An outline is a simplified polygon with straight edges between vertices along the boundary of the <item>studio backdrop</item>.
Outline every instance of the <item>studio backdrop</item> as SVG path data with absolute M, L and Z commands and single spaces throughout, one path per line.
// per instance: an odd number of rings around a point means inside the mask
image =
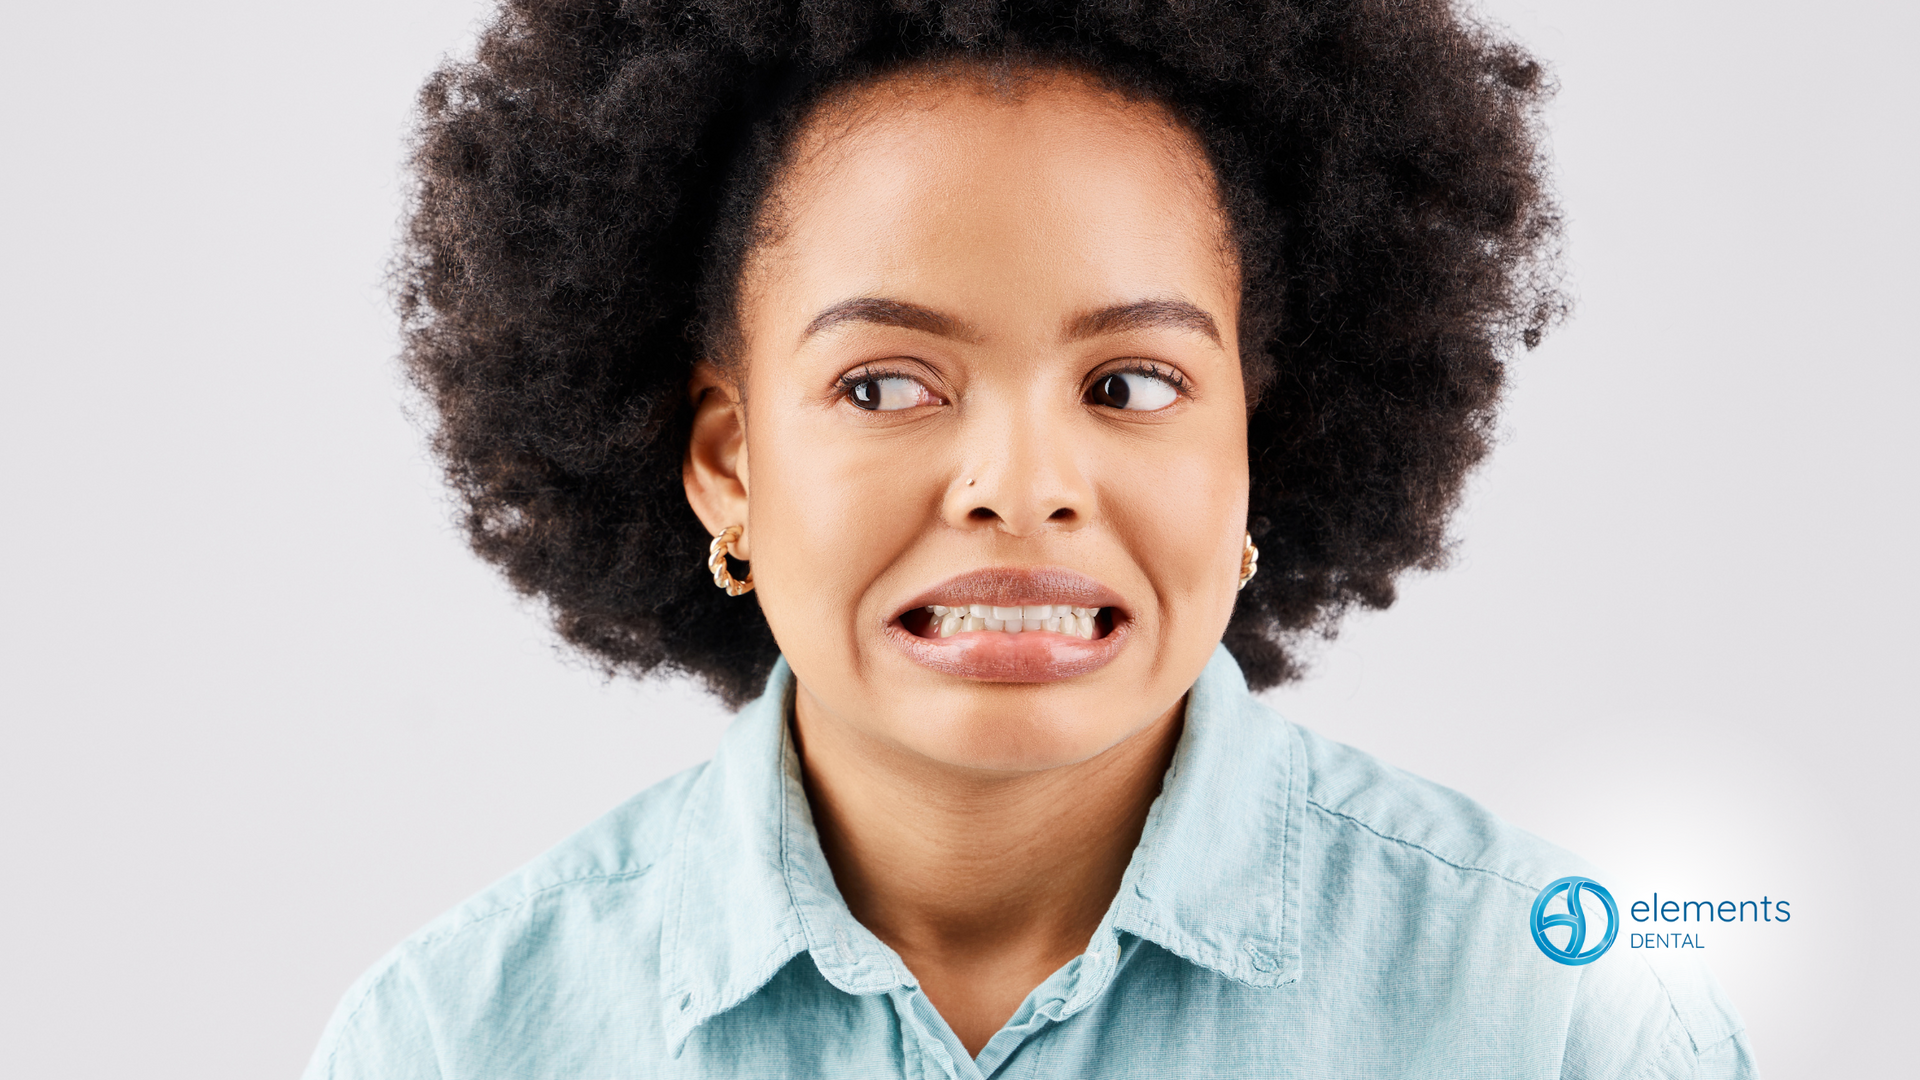
M 489 6 L 472 0 L 267 5 L 209 1 L 186 4 L 37 4 L 12 12 L 4 87 L 0 543 L 0 1074 L 39 1078 L 296 1076 L 344 988 L 397 940 L 629 796 L 711 754 L 730 715 L 690 684 L 611 682 L 558 647 L 544 619 L 466 551 L 396 362 L 397 330 L 383 279 L 408 192 L 403 167 L 415 88 L 442 58 L 466 50 Z M 1915 345 L 1916 15 L 1910 6 L 1854 0 L 1824 5 L 1487 0 L 1476 8 L 1547 60 L 1561 88 L 1548 113 L 1575 314 L 1538 349 L 1512 358 L 1498 445 L 1461 508 L 1451 568 L 1409 579 L 1392 609 L 1356 615 L 1312 650 L 1309 678 L 1266 696 L 1290 720 L 1466 794 L 1594 863 L 1618 909 L 1615 949 L 1690 949 L 1707 959 L 1746 1020 L 1762 1070 L 1772 1078 L 1902 1076 L 1916 998 L 1897 943 L 1916 876 L 1916 634 L 1920 355 Z

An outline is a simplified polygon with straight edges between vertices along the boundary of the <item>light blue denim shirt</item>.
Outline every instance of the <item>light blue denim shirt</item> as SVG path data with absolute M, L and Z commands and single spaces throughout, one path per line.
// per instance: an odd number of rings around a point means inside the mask
M 307 1080 L 637 1080 L 656 1077 L 897 1078 L 1285 1077 L 1290 1078 L 1729 1078 L 1755 1075 L 1740 1019 L 1708 974 L 1689 962 L 1655 965 L 1623 948 L 1579 968 L 1552 962 L 1532 942 L 1527 919 L 1542 886 L 1587 868 L 1569 855 L 1496 819 L 1468 799 L 1287 723 L 1255 700 L 1223 648 L 1190 692 L 1183 735 L 1118 892 L 1086 950 L 1039 985 L 977 1057 L 968 1055 L 895 953 L 852 917 L 836 887 L 813 825 L 786 719 L 792 675 L 779 663 L 764 696 L 737 717 L 713 761 L 659 784 L 405 941 L 349 990 L 308 1068 Z

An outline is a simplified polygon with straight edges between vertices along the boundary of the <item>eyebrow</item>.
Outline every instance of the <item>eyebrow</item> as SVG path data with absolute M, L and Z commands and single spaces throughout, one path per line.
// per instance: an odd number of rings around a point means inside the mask
M 1201 334 L 1218 345 L 1223 343 L 1215 320 L 1205 311 L 1188 301 L 1176 299 L 1150 299 L 1109 306 L 1074 318 L 1068 323 L 1064 337 L 1069 341 L 1156 328 L 1180 329 Z M 812 319 L 801 335 L 801 341 L 847 323 L 861 323 L 909 329 L 948 338 L 967 339 L 977 336 L 967 323 L 935 310 L 914 303 L 877 297 L 861 297 L 843 301 L 826 308 Z
M 932 309 L 908 302 L 874 297 L 861 297 L 837 303 L 820 312 L 807 326 L 801 336 L 803 340 L 843 324 L 856 322 L 909 329 L 949 338 L 969 338 L 975 335 L 965 323 Z
M 1188 301 L 1175 299 L 1156 299 L 1139 301 L 1107 307 L 1078 317 L 1069 323 L 1064 337 L 1071 341 L 1112 334 L 1159 328 L 1181 329 L 1201 334 L 1220 346 L 1222 341 L 1216 322 L 1208 313 Z

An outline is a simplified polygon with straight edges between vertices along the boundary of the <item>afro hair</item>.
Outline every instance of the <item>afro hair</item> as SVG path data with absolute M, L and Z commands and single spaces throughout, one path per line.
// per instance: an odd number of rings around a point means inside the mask
M 473 548 L 550 609 L 559 635 L 613 673 L 689 672 L 734 706 L 758 693 L 779 651 L 753 597 L 728 598 L 704 570 L 708 535 L 688 505 L 681 474 L 692 422 L 687 385 L 695 361 L 714 355 L 760 206 L 789 135 L 828 90 L 923 64 L 1004 61 L 1075 68 L 1160 103 L 1192 129 L 1211 157 L 1242 265 L 1242 352 L 1249 387 L 1250 529 L 1261 548 L 1261 573 L 1241 592 L 1224 639 L 1256 690 L 1296 677 L 1300 636 L 1330 630 L 1346 609 L 1390 605 L 1398 574 L 1445 560 L 1448 518 L 1489 440 L 1507 356 L 1565 312 L 1555 276 L 1558 230 L 1537 117 L 1549 83 L 1536 61 L 1441 0 L 805 0 L 508 0 L 468 61 L 445 65 L 425 86 L 413 163 L 417 184 L 396 276 L 407 371 L 433 410 L 436 450 L 460 499 Z

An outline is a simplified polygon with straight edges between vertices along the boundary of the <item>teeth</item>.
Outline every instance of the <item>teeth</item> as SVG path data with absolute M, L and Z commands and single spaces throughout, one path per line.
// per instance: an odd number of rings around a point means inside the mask
M 1044 631 L 1091 639 L 1096 635 L 1099 608 L 1062 605 L 1027 605 L 1016 607 L 1002 607 L 975 604 L 963 606 L 930 605 L 928 609 L 939 637 L 945 638 L 957 633 L 985 630 L 1011 633 Z

